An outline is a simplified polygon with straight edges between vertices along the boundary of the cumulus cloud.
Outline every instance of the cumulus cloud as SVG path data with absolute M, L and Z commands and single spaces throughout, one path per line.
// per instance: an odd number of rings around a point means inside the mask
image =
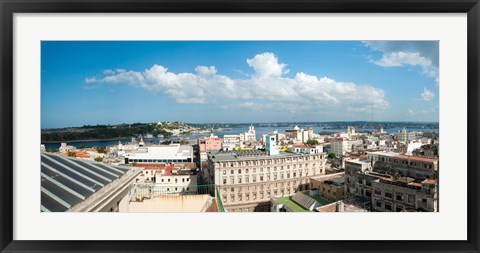
M 258 54 L 251 59 L 247 59 L 247 64 L 254 69 L 257 76 L 261 78 L 278 77 L 289 72 L 290 71 L 284 68 L 288 65 L 279 63 L 278 62 L 278 58 L 274 54 L 269 52 L 264 52 L 266 53 Z
M 409 42 L 397 41 L 393 42 L 387 41 L 368 41 L 362 43 L 365 45 L 375 51 L 383 53 L 380 59 L 374 59 L 370 57 L 370 61 L 375 64 L 384 67 L 417 66 L 422 67 L 422 73 L 426 76 L 435 79 L 438 84 L 439 68 L 439 49 L 437 41 L 419 41 Z
M 195 69 L 195 71 L 199 74 L 204 76 L 208 76 L 213 75 L 217 73 L 215 66 L 205 67 L 207 66 L 197 66 Z
M 175 73 L 160 65 L 154 65 L 150 68 L 143 71 L 135 71 L 119 69 L 100 78 L 87 78 L 84 82 L 118 84 L 125 84 L 141 88 L 153 92 L 166 94 L 180 103 L 205 104 L 218 104 L 225 108 L 225 104 L 229 105 L 236 104 L 238 108 L 254 109 L 263 108 L 274 110 L 303 111 L 315 111 L 322 110 L 343 111 L 366 110 L 372 106 L 378 109 L 384 109 L 390 107 L 383 90 L 369 85 L 360 85 L 350 82 L 340 82 L 327 77 L 320 77 L 301 72 L 291 77 L 284 76 L 289 72 L 286 68 L 287 64 L 280 63 L 277 56 L 269 52 L 254 55 L 255 57 L 245 60 L 255 73 L 242 79 L 235 79 L 219 74 L 215 66 L 197 66 L 194 73 Z
M 431 101 L 434 97 L 434 93 L 426 88 L 424 86 L 424 90 L 422 94 L 421 92 L 421 98 L 425 101 Z

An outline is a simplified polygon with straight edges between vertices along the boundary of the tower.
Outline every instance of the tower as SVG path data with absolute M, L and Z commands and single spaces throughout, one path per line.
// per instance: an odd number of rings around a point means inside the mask
M 255 135 L 255 130 L 253 125 L 250 125 L 249 128 L 249 133 Z
M 276 145 L 276 136 L 267 136 L 266 139 L 266 148 L 267 154 L 271 156 L 274 155 L 278 155 L 279 153 L 279 152 Z

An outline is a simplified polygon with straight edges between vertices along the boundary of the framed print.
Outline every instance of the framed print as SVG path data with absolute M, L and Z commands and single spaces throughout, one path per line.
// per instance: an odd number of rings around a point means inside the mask
M 223 251 L 414 251 L 478 252 L 478 97 L 478 20 L 479 1 L 316 1 L 150 1 L 139 3 L 131 1 L 39 1 L 2 1 L 2 95 L 1 158 L 1 252 L 38 251 L 210 251 L 217 248 Z

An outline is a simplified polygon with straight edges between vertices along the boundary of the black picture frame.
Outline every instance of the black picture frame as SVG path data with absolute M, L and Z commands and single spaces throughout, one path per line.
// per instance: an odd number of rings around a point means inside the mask
M 478 149 L 479 137 L 479 59 L 479 23 L 480 5 L 478 0 L 297 0 L 147 0 L 76 0 L 72 1 L 62 0 L 0 0 L 1 16 L 1 60 L 0 65 L 1 87 L 1 127 L 0 178 L 1 182 L 0 197 L 0 252 L 65 252 L 69 251 L 84 252 L 135 252 L 139 251 L 182 252 L 190 251 L 203 252 L 223 251 L 280 252 L 290 251 L 295 252 L 329 251 L 342 252 L 351 252 L 355 251 L 376 252 L 392 251 L 401 252 L 479 252 L 479 172 L 479 154 Z M 23 241 L 13 240 L 13 148 L 13 110 L 13 13 L 84 13 L 86 12 L 104 13 L 222 13 L 340 13 L 468 13 L 468 19 L 468 148 L 467 152 L 468 166 L 468 239 L 464 241 L 273 241 L 105 241 Z

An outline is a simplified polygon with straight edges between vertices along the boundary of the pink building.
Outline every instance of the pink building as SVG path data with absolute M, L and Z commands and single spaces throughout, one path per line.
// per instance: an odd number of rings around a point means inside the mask
M 216 136 L 211 135 L 210 137 L 205 137 L 202 139 L 198 139 L 199 152 L 203 152 L 217 150 L 221 150 L 222 148 L 222 139 Z
M 200 161 L 206 161 L 208 157 L 207 156 L 207 151 L 211 151 L 220 150 L 222 149 L 222 139 L 212 134 L 210 137 L 205 137 L 201 139 L 198 139 L 198 146 L 200 158 Z

